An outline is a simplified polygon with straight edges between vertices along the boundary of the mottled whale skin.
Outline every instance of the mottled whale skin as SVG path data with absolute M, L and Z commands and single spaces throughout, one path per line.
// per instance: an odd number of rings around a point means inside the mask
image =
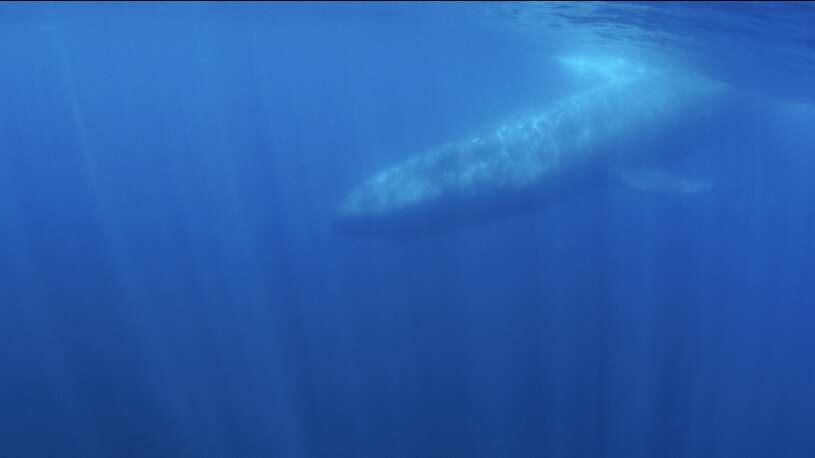
M 582 189 L 591 189 L 604 180 L 617 177 L 626 182 L 627 171 L 635 171 L 634 183 L 654 182 L 658 174 L 643 175 L 636 170 L 648 170 L 672 158 L 677 153 L 670 141 L 701 137 L 710 118 L 720 110 L 730 91 L 725 85 L 698 76 L 653 74 L 648 76 L 617 79 L 592 89 L 558 100 L 543 108 L 509 119 L 483 135 L 472 136 L 425 152 L 375 174 L 349 193 L 339 207 L 335 221 L 336 228 L 345 234 L 372 237 L 408 237 L 444 231 L 538 209 Z M 695 184 L 688 182 L 683 189 L 692 190 Z

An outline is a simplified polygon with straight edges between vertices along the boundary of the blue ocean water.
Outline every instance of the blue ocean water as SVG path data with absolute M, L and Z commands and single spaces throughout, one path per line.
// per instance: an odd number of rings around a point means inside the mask
M 398 3 L 5 3 L 0 10 L 0 457 L 722 457 L 815 457 L 815 280 L 815 28 L 814 3 Z M 633 61 L 682 65 L 766 102 L 766 110 L 737 111 L 712 125 L 723 134 L 702 148 L 676 137 L 676 149 L 693 149 L 676 169 L 712 182 L 712 191 L 692 197 L 633 191 L 621 186 L 598 189 L 529 214 L 415 241 L 349 238 L 331 228 L 340 199 L 366 177 L 428 148 L 465 136 L 504 117 L 566 96 L 590 83 L 558 66 L 555 56 L 622 56 Z

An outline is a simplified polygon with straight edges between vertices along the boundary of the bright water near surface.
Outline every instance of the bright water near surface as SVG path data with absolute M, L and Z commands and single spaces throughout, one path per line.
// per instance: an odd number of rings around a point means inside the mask
M 811 3 L 578 3 L 66 4 L 0 4 L 0 457 L 644 457 L 815 457 L 815 145 L 815 5 Z M 333 229 L 334 214 L 346 194 L 370 176 L 438 146 L 489 131 L 506 119 L 591 87 L 637 66 L 694 72 L 725 84 L 749 106 L 706 118 L 707 142 L 696 142 L 692 135 L 662 138 L 663 149 L 687 154 L 659 171 L 709 182 L 707 192 L 685 194 L 597 184 L 535 210 L 425 237 L 397 239 L 350 237 Z

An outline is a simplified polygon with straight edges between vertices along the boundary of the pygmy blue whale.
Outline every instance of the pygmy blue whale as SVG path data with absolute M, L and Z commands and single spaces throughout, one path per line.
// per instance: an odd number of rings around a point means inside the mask
M 697 192 L 709 188 L 705 182 L 672 176 L 659 168 L 680 153 L 673 145 L 676 141 L 703 140 L 711 119 L 726 109 L 731 90 L 727 85 L 692 73 L 646 71 L 618 74 L 598 86 L 553 102 L 543 107 L 506 120 L 487 132 L 431 149 L 375 174 L 350 192 L 340 204 L 335 221 L 335 227 L 345 234 L 376 237 L 405 237 L 438 232 L 538 209 L 582 189 L 589 189 L 604 181 L 619 182 L 634 188 L 681 193 Z

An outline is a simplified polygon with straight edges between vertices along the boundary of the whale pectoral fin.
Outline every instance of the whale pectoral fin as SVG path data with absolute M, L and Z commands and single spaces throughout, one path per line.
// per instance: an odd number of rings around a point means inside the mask
M 681 194 L 693 194 L 708 191 L 712 189 L 712 185 L 704 180 L 675 176 L 659 170 L 639 168 L 629 168 L 617 167 L 612 169 L 611 174 L 614 180 L 623 184 L 630 188 L 642 191 Z

